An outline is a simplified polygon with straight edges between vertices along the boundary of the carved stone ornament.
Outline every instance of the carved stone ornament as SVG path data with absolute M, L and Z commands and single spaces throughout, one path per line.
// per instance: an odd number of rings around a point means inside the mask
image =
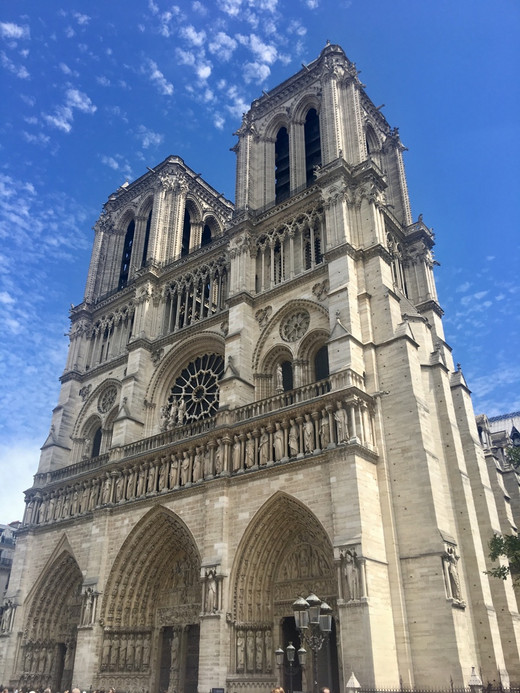
M 91 392 L 92 386 L 93 385 L 89 384 L 84 386 L 79 390 L 79 394 L 83 401 L 84 402 L 85 402 Z
M 300 339 L 306 332 L 310 323 L 310 314 L 306 311 L 300 311 L 293 314 L 282 323 L 280 330 L 281 338 L 288 342 L 294 342 Z
M 99 398 L 98 403 L 98 409 L 100 413 L 104 414 L 108 412 L 113 406 L 116 399 L 117 393 L 117 389 L 115 385 L 110 385 L 103 391 Z

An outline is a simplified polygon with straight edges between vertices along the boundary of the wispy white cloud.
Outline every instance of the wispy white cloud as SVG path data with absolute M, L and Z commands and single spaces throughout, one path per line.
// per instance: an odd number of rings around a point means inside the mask
M 42 114 L 43 119 L 50 125 L 55 128 L 67 133 L 71 131 L 74 118 L 74 110 L 78 110 L 83 113 L 92 114 L 96 112 L 97 108 L 86 94 L 76 89 L 67 89 L 65 96 L 65 103 L 55 108 L 54 113 L 48 114 Z
M 0 22 L 0 37 L 6 39 L 13 40 L 30 39 L 30 31 L 28 25 L 18 25 L 14 23 L 8 22 Z
M 22 65 L 17 65 L 2 51 L 0 54 L 0 63 L 2 67 L 20 79 L 29 79 L 30 75 L 26 67 Z
M 243 75 L 245 82 L 249 84 L 249 83 L 253 82 L 259 84 L 265 81 L 269 76 L 271 72 L 269 66 L 261 63 L 255 62 L 246 63 L 243 68 Z
M 182 27 L 179 33 L 180 33 L 181 37 L 185 39 L 192 45 L 196 47 L 201 47 L 205 44 L 206 38 L 206 32 L 202 30 L 198 32 L 196 30 L 192 25 L 187 25 L 189 26 Z
M 237 41 L 223 31 L 218 31 L 209 42 L 208 47 L 210 52 L 223 61 L 229 61 L 237 47 Z
M 164 136 L 151 130 L 147 128 L 143 125 L 140 125 L 137 134 L 138 139 L 141 141 L 141 145 L 145 150 L 152 146 L 157 146 L 161 144 L 164 140 Z
M 87 15 L 77 12 L 73 12 L 73 16 L 76 20 L 79 25 L 84 26 L 88 24 L 92 18 Z
M 160 71 L 156 62 L 150 59 L 148 59 L 142 69 L 143 72 L 148 75 L 151 81 L 162 95 L 171 96 L 174 91 L 174 87 L 172 83 L 167 80 L 161 71 Z

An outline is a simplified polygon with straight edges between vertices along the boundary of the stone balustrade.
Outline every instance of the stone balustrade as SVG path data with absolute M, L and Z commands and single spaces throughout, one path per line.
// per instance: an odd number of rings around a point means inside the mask
M 282 404 L 280 395 L 171 430 L 119 449 L 118 460 L 100 466 L 99 457 L 92 460 L 93 467 L 83 462 L 47 475 L 47 485 L 27 491 L 24 525 L 43 525 L 85 514 L 104 506 L 112 506 L 197 486 L 216 478 L 250 473 L 330 451 L 339 445 L 360 445 L 375 456 L 373 410 L 373 400 L 355 385 L 356 379 L 352 373 L 343 373 L 342 382 L 352 384 L 346 390 L 330 390 L 335 383 L 330 378 L 286 394 L 292 398 Z

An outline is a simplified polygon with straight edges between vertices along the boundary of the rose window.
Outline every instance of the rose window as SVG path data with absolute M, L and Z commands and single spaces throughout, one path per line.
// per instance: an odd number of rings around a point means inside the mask
M 182 424 L 214 415 L 218 409 L 219 401 L 219 381 L 224 371 L 224 361 L 222 355 L 212 354 L 206 354 L 197 358 L 184 368 L 171 389 L 168 401 L 170 405 L 174 404 L 177 411 L 182 410 Z
M 285 341 L 290 342 L 296 341 L 302 337 L 308 329 L 310 322 L 310 314 L 306 311 L 301 311 L 290 316 L 282 325 L 280 331 L 282 337 Z
M 117 388 L 113 385 L 105 389 L 103 393 L 100 396 L 98 402 L 98 409 L 100 413 L 107 413 L 113 406 L 116 399 L 117 393 Z

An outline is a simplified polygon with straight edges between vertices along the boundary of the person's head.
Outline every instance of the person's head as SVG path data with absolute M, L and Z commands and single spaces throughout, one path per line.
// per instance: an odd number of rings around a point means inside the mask
M 331 693 L 330 690 L 331 689 L 327 687 L 323 687 L 321 688 L 320 689 L 320 693 Z

